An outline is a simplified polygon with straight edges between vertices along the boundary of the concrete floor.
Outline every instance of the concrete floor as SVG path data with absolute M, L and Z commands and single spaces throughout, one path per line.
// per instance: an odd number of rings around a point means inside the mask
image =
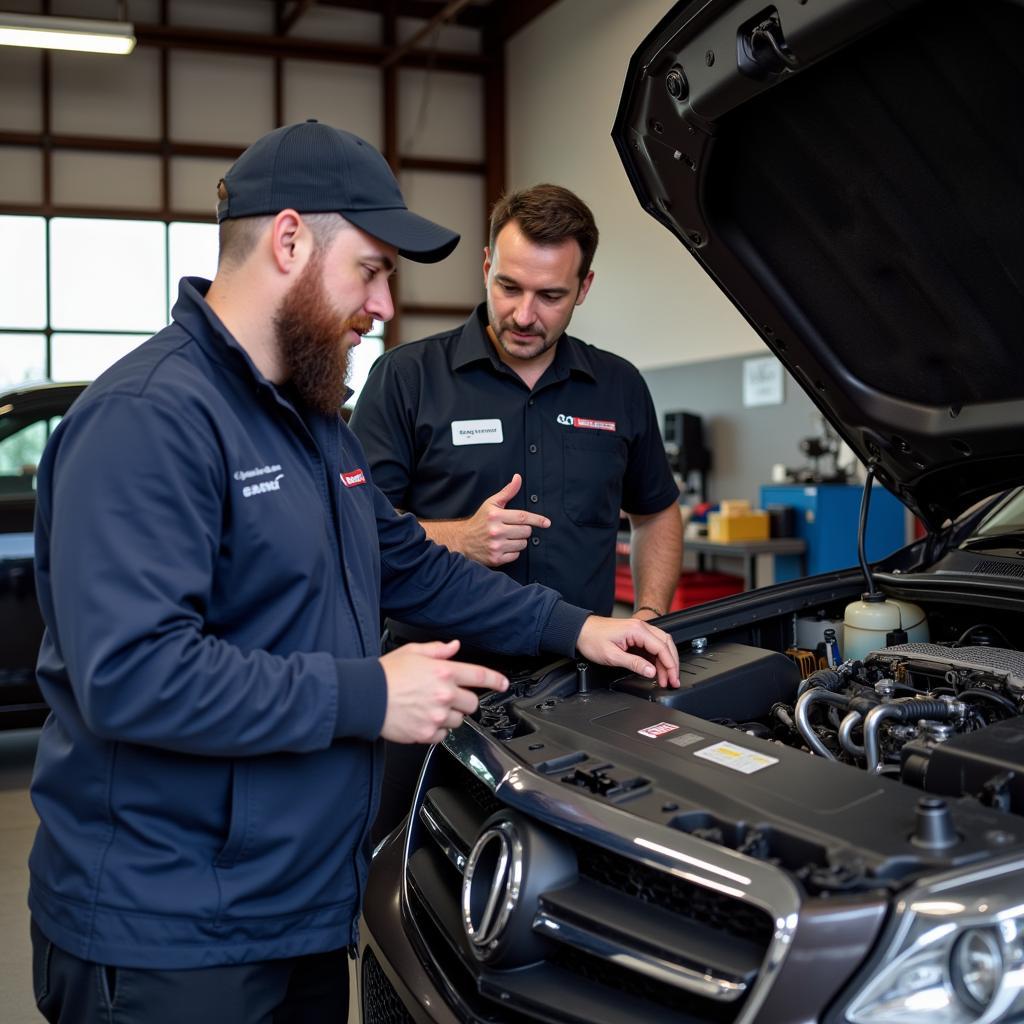
M 5 1024 L 39 1024 L 43 1019 L 36 1009 L 31 989 L 31 946 L 29 936 L 29 918 L 26 900 L 28 881 L 27 860 L 38 820 L 27 795 L 39 730 L 0 732 L 0 947 L 3 951 L 0 961 L 0 1014 Z

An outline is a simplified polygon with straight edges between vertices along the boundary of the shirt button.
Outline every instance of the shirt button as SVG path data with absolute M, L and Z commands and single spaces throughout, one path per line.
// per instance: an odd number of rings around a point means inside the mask
M 539 499 L 538 500 L 538 495 L 534 494 L 531 494 L 529 500 L 533 503 L 537 503 Z
M 535 547 L 536 546 L 540 544 L 540 538 L 536 536 L 535 536 L 533 537 L 532 538 L 532 543 Z
M 528 449 L 531 454 L 533 454 L 537 453 L 537 447 L 535 444 L 531 444 Z
M 532 399 L 529 399 L 527 404 L 531 407 L 535 405 L 535 399 L 531 398 Z

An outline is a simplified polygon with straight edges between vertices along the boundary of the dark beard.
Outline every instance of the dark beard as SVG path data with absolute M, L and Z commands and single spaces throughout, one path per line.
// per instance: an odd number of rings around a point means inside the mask
M 338 314 L 332 307 L 322 284 L 321 273 L 323 259 L 321 253 L 314 253 L 300 277 L 281 302 L 274 318 L 274 328 L 279 352 L 290 384 L 302 402 L 319 413 L 330 416 L 339 415 L 344 401 L 349 367 L 348 347 L 342 343 L 345 333 L 351 329 L 362 335 L 372 328 L 372 318 L 364 315 L 345 317 Z

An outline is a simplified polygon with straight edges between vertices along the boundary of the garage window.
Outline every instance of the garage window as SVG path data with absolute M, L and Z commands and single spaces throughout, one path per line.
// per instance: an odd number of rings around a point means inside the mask
M 91 380 L 126 353 L 168 323 L 181 276 L 214 277 L 217 259 L 217 225 L 202 223 L 72 217 L 0 216 L 0 282 L 0 391 L 29 382 Z M 352 354 L 350 383 L 357 395 L 373 362 L 383 352 L 383 324 L 375 322 L 373 331 Z

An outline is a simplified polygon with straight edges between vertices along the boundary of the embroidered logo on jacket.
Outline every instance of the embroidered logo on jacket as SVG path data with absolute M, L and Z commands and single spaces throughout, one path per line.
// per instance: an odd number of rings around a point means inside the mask
M 281 473 L 276 475 L 273 479 L 264 480 L 254 484 L 243 487 L 242 492 L 243 497 L 247 498 L 273 491 L 279 491 L 281 488 L 280 480 L 285 476 Z
M 612 432 L 616 431 L 616 421 L 610 421 L 598 420 L 582 417 L 563 414 L 558 414 L 556 418 L 559 424 L 580 429 L 598 430 Z
M 341 481 L 346 488 L 350 488 L 364 485 L 366 481 L 364 470 L 360 468 L 355 470 L 347 472 L 341 472 L 340 477 Z

